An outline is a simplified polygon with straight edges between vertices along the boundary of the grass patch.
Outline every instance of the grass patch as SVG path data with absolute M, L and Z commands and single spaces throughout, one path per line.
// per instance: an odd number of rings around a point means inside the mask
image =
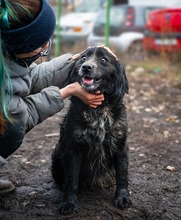
M 181 79 L 181 73 L 180 68 L 181 70 L 181 66 L 180 62 L 174 62 L 168 59 L 168 57 L 160 56 L 156 56 L 148 58 L 143 58 L 143 59 L 139 61 L 129 60 L 128 62 L 124 61 L 126 65 L 130 65 L 133 69 L 137 69 L 135 68 L 140 67 L 144 68 L 145 72 L 146 73 L 151 74 L 155 74 L 155 75 L 159 74 L 166 79 L 171 80 L 176 79 L 180 81 Z

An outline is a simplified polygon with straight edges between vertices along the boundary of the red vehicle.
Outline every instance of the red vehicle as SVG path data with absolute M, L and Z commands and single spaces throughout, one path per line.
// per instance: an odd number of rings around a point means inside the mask
M 162 9 L 153 11 L 149 13 L 146 24 L 146 29 L 143 42 L 144 43 L 144 47 L 146 51 L 159 52 L 172 52 L 170 51 L 177 52 L 175 51 L 181 52 L 181 8 L 168 8 L 166 9 Z

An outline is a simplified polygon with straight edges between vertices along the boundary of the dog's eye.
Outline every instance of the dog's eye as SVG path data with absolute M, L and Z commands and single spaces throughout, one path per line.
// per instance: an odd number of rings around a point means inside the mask
M 101 61 L 101 62 L 105 63 L 107 61 L 105 57 L 104 59 L 102 56 Z
M 86 61 L 87 59 L 87 57 L 86 56 L 82 56 L 82 61 Z

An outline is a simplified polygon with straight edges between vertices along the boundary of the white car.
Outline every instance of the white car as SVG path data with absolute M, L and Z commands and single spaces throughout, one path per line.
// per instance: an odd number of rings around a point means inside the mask
M 110 12 L 109 39 L 109 47 L 115 51 L 119 52 L 121 54 L 126 52 L 130 54 L 135 56 L 139 53 L 141 54 L 143 49 L 142 45 L 143 41 L 145 26 L 146 17 L 150 11 L 159 8 L 158 6 L 143 5 L 135 4 L 137 5 L 123 4 L 118 5 L 113 5 Z M 106 14 L 106 7 L 99 12 L 99 13 L 94 24 L 93 30 L 90 34 L 87 39 L 87 46 L 95 46 L 105 44 L 105 40 Z
M 83 0 L 82 3 L 77 6 L 74 11 L 65 15 L 60 18 L 60 31 L 61 41 L 64 42 L 70 43 L 74 43 L 78 41 L 85 40 L 92 30 L 94 22 L 97 16 L 99 9 L 100 9 L 101 1 L 97 0 L 91 0 L 91 4 L 89 0 Z

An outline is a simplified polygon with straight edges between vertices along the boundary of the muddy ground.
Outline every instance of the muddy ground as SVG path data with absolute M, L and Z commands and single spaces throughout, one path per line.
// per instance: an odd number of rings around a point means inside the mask
M 66 113 L 66 108 L 60 113 L 48 119 L 28 133 L 21 148 L 8 158 L 9 163 L 0 170 L 0 175 L 7 178 L 11 179 L 16 186 L 16 190 L 14 193 L 0 197 L 0 219 L 7 220 L 59 220 L 57 219 L 87 220 L 177 220 L 181 219 L 181 90 L 177 79 L 170 80 L 166 77 L 164 72 L 156 73 L 150 73 L 139 71 L 135 72 L 130 69 L 127 73 L 129 79 L 130 89 L 130 93 L 125 98 L 125 102 L 127 106 L 129 129 L 129 135 L 128 140 L 130 151 L 129 162 L 129 188 L 133 206 L 127 210 L 119 210 L 113 206 L 113 200 L 114 186 L 104 190 L 96 189 L 93 191 L 83 191 L 78 194 L 78 204 L 77 211 L 70 215 L 62 216 L 59 213 L 57 208 L 62 196 L 52 179 L 50 170 L 51 164 L 51 153 L 58 139 L 59 125 L 62 115 Z

